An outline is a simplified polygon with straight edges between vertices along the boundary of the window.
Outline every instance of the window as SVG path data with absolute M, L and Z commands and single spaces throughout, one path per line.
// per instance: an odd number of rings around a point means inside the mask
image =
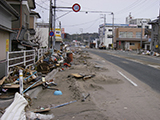
M 112 29 L 108 29 L 108 31 L 112 31 Z
M 126 38 L 126 32 L 119 32 L 119 38 Z
M 136 38 L 141 38 L 141 32 L 136 32 Z
M 133 38 L 133 32 L 120 32 L 119 34 L 119 38 Z
M 131 46 L 134 46 L 136 44 L 134 43 L 130 43 Z
M 112 35 L 107 35 L 107 38 L 112 38 Z
M 129 38 L 133 38 L 133 32 L 127 32 L 127 36 L 125 37 Z

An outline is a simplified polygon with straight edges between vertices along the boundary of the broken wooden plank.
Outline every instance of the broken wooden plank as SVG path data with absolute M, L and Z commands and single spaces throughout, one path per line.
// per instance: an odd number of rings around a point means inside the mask
M 3 87 L 4 89 L 15 88 L 19 88 L 21 86 L 18 84 L 12 84 L 8 85 L 4 85 Z
M 72 73 L 71 76 L 73 76 L 77 78 L 82 78 L 83 76 L 77 73 Z
M 43 109 L 37 109 L 33 110 L 34 113 L 38 113 L 47 112 L 51 110 L 50 108 L 47 108 Z
M 43 84 L 44 83 L 46 82 L 41 81 L 37 83 L 30 88 L 33 88 Z
M 91 74 L 93 75 L 87 75 L 83 77 L 83 81 L 84 80 L 91 78 L 95 76 L 95 74 Z
M 7 77 L 2 77 L 4 78 L 0 80 L 0 85 L 2 85 Z

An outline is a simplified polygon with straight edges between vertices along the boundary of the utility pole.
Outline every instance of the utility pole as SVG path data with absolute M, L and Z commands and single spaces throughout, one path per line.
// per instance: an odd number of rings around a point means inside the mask
M 52 14 L 53 16 L 52 9 L 52 0 L 50 0 L 50 7 L 49 20 L 49 27 L 48 40 L 48 49 L 51 48 L 52 44 L 52 36 L 49 36 L 49 34 L 52 29 Z
M 106 14 L 104 14 L 104 22 L 103 35 L 104 39 L 102 40 L 104 41 L 103 44 L 105 43 L 105 34 L 106 28 L 105 30 L 106 22 Z
M 81 34 L 81 42 L 83 42 L 83 28 L 80 28 Z
M 114 51 L 114 13 L 112 12 L 111 14 L 113 15 L 112 22 L 112 45 Z
M 142 36 L 143 36 L 143 21 L 141 21 L 141 42 L 140 42 L 140 50 L 142 49 Z M 140 52 L 142 52 L 140 51 Z
M 159 45 L 154 46 L 157 48 L 158 46 L 158 51 L 156 52 L 160 53 L 160 14 L 159 12 L 158 21 L 158 43 L 157 44 Z
M 54 0 L 54 34 L 53 39 L 54 37 L 53 42 L 53 50 L 55 47 L 55 40 L 56 42 L 55 35 L 55 30 L 56 18 L 56 0 Z

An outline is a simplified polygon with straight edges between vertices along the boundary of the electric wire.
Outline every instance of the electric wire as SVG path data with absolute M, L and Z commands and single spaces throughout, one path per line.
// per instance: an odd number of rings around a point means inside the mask
M 99 19 L 95 20 L 93 24 L 92 24 L 88 27 L 84 29 L 86 30 L 92 27 Z
M 87 22 L 78 24 L 72 25 L 62 25 L 66 27 L 71 27 L 84 25 L 95 21 L 100 19 L 98 17 L 97 19 Z
M 37 5 L 41 8 L 46 10 L 50 10 L 47 8 L 42 6 L 35 2 L 36 6 Z
M 144 1 L 141 1 L 137 4 L 136 4 L 131 7 L 127 8 L 127 10 L 123 9 L 125 10 L 123 10 L 115 13 L 119 14 L 123 14 L 136 8 L 139 6 L 144 4 L 147 0 L 142 0 Z
M 120 10 L 115 12 L 115 13 L 119 13 L 122 12 L 127 9 L 131 7 L 133 7 L 131 6 L 138 4 L 136 3 L 140 1 L 138 0 L 137 0 L 128 6 Z
M 146 12 L 151 9 L 154 8 L 155 8 L 155 4 L 157 3 L 157 0 L 155 1 L 151 1 L 153 3 L 151 3 L 147 6 L 143 8 L 142 6 L 139 10 L 137 10 L 133 13 L 137 14 L 135 13 L 140 14 L 142 11 L 144 14 L 144 9 L 145 11 Z M 150 1 L 150 0 L 149 0 L 149 1 Z

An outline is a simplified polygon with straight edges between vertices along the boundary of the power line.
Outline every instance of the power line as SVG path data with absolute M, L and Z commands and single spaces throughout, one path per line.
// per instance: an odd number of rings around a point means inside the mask
M 135 4 L 135 2 L 130 5 L 129 6 L 125 8 L 120 11 L 116 12 L 117 13 L 122 14 L 127 12 L 145 3 L 147 0 L 142 0 L 144 1 L 141 1 L 137 3 L 137 0 Z
M 95 21 L 95 22 L 87 28 L 84 29 L 86 30 L 92 27 L 99 19 L 98 19 L 96 20 Z
M 43 1 L 41 0 L 41 3 L 45 4 L 48 8 L 49 6 L 49 5 L 45 3 L 49 1 L 50 0 L 46 1 L 46 0 Z
M 127 9 L 131 7 L 136 4 L 138 4 L 136 3 L 140 1 L 138 0 L 137 0 L 128 6 L 124 8 L 119 11 L 118 11 L 114 13 L 118 13 L 122 12 Z
M 71 27 L 84 25 L 98 20 L 100 18 L 95 19 L 95 20 L 83 23 L 72 25 L 67 25 L 69 26 L 65 25 L 63 26 L 66 27 Z
M 42 6 L 35 2 L 36 4 L 37 5 L 42 8 L 46 10 L 50 10 L 49 9 Z
M 156 2 L 157 4 L 157 0 L 155 1 L 150 1 L 153 3 L 151 3 L 147 6 L 144 8 L 141 7 L 140 9 L 142 10 L 136 10 L 137 12 L 134 13 L 142 13 L 139 11 L 143 11 L 144 14 L 144 11 L 143 10 L 145 10 L 145 12 L 151 9 L 151 8 L 155 8 L 154 4 L 155 5 Z

